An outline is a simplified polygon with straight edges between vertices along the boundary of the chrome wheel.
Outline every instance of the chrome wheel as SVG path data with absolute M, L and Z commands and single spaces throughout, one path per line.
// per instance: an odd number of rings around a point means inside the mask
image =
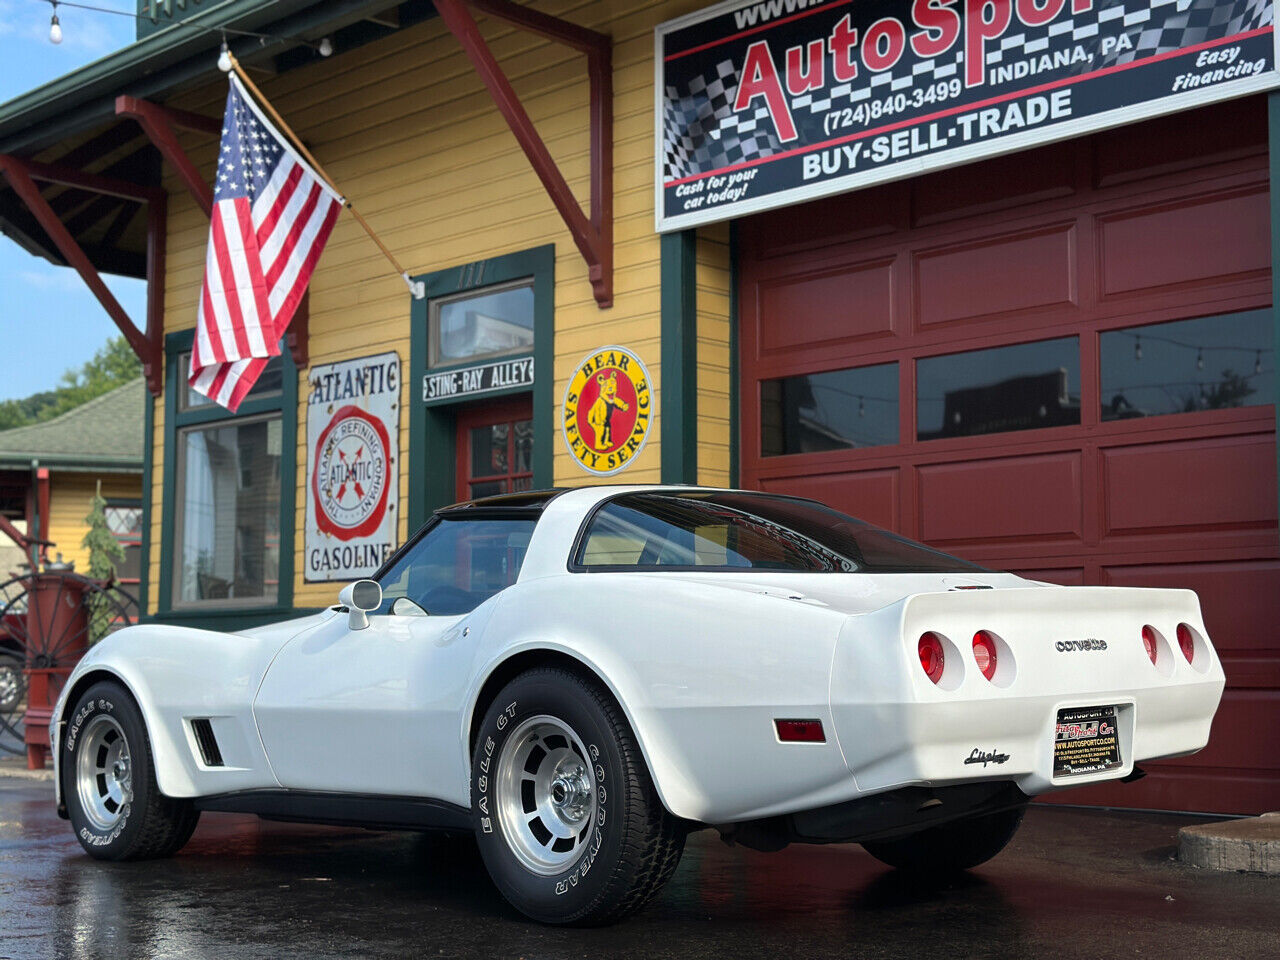
M 598 805 L 598 794 L 587 753 L 575 730 L 557 718 L 542 715 L 527 719 L 514 730 L 504 744 L 498 760 L 495 788 L 495 802 L 502 831 L 511 850 L 528 870 L 546 877 L 566 870 L 593 835 Z
M 132 769 L 128 742 L 119 724 L 112 716 L 100 714 L 92 719 L 81 733 L 82 740 L 77 756 L 76 781 L 80 805 L 87 819 L 99 830 L 110 830 L 121 820 L 133 798 L 132 785 Z

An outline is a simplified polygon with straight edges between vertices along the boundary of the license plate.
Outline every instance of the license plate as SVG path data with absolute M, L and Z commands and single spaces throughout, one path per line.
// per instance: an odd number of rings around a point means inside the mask
M 1053 773 L 1055 777 L 1084 775 L 1116 768 L 1122 766 L 1116 710 L 1114 705 L 1058 710 L 1054 748 Z

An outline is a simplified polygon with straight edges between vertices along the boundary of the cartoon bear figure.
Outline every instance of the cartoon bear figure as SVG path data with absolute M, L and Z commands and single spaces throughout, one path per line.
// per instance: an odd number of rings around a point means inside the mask
M 599 373 L 596 378 L 600 388 L 599 394 L 588 410 L 587 421 L 594 433 L 594 449 L 598 452 L 607 451 L 613 445 L 612 428 L 612 417 L 615 410 L 629 411 L 629 404 L 617 397 L 617 388 L 616 371 L 611 370 L 606 373 Z

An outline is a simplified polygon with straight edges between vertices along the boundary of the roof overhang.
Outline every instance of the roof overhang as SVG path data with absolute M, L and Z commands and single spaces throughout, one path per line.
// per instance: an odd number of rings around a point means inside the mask
M 114 121 L 114 99 L 121 93 L 140 98 L 161 98 L 188 84 L 217 77 L 216 54 L 221 41 L 220 28 L 259 32 L 279 38 L 264 43 L 253 37 L 228 37 L 233 52 L 245 64 L 262 63 L 325 33 L 368 19 L 372 15 L 396 4 L 392 0 L 222 0 L 94 62 L 0 105 L 0 153 L 31 155 L 71 136 Z

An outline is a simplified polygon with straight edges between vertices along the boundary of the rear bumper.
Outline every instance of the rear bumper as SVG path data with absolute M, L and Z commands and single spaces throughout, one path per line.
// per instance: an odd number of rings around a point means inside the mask
M 1097 691 L 1081 694 L 926 703 L 834 704 L 832 712 L 845 759 L 861 793 L 878 792 L 909 784 L 941 785 L 984 780 L 1011 781 L 1027 796 L 1129 776 L 1136 762 L 1191 753 L 1205 747 L 1222 688 L 1221 682 L 1206 682 L 1162 689 Z M 1054 775 L 1055 730 L 1059 710 L 1096 706 L 1115 706 L 1122 765 L 1092 774 Z M 877 729 L 876 738 L 848 737 L 851 731 Z
M 1013 782 L 1027 796 L 1129 776 L 1136 762 L 1192 753 L 1205 747 L 1225 683 L 1220 663 L 1205 633 L 1196 596 L 1189 591 L 1106 588 L 1047 588 L 959 594 L 918 594 L 872 615 L 850 619 L 838 639 L 831 680 L 831 713 L 841 751 L 861 794 L 873 793 L 910 785 L 938 785 L 999 780 Z M 1055 774 L 1054 745 L 1059 710 L 1114 706 L 1121 764 L 1088 774 Z M 1163 638 L 1153 665 L 1142 643 L 1142 625 L 1151 623 L 1170 641 L 1179 622 L 1190 624 L 1197 638 L 1193 664 Z M 932 682 L 920 666 L 916 644 L 926 630 L 944 640 L 945 667 L 938 683 Z M 972 638 L 979 629 L 998 637 L 997 670 L 989 680 L 978 668 L 972 653 Z

